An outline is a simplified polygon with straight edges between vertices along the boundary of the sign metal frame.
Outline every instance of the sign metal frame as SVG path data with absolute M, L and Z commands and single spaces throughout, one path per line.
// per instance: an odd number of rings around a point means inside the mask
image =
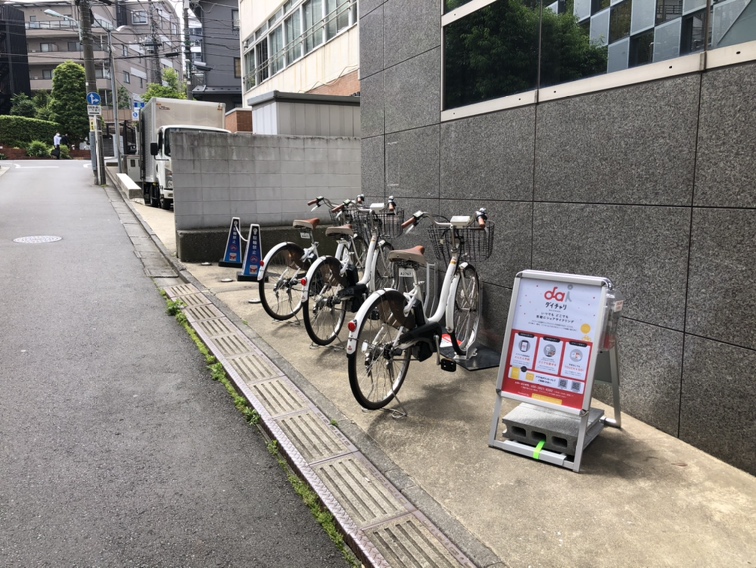
M 496 385 L 497 397 L 489 440 L 489 446 L 579 471 L 583 450 L 598 434 L 605 425 L 620 427 L 621 422 L 619 400 L 619 368 L 616 337 L 609 347 L 605 346 L 607 327 L 613 311 L 620 311 L 622 303 L 616 302 L 612 282 L 607 278 L 530 270 L 517 273 L 513 288 Z M 561 412 L 578 422 L 578 439 L 574 458 L 570 460 L 566 454 L 535 447 L 518 441 L 497 439 L 503 399 L 510 399 L 518 402 Z M 612 383 L 614 400 L 614 420 L 603 416 L 598 424 L 589 426 L 589 417 L 593 416 L 590 405 L 594 378 L 599 365 L 603 377 L 596 380 Z M 577 404 L 577 397 L 566 392 L 561 399 L 557 383 L 581 387 L 582 400 Z M 542 353 L 551 348 L 551 356 L 560 361 L 553 369 L 540 373 L 538 367 L 549 364 Z M 574 355 L 572 362 L 567 361 L 566 348 L 573 346 L 570 353 Z M 514 340 L 522 337 L 533 338 L 515 346 Z M 556 349 L 549 347 L 549 341 L 553 341 Z M 584 360 L 587 352 L 588 365 Z

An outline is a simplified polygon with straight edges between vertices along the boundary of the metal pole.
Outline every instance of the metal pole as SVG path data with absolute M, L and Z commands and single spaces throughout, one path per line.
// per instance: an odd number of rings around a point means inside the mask
M 85 72 L 86 92 L 97 92 L 96 75 L 95 70 L 91 26 L 91 13 L 89 0 L 80 0 L 80 22 L 82 50 Z M 100 177 L 98 173 L 98 157 L 100 153 L 97 145 L 98 139 L 96 131 L 97 129 L 97 118 L 90 118 L 90 127 L 89 138 L 92 166 L 95 183 L 100 183 Z
M 191 70 L 192 68 L 191 53 L 190 34 L 189 29 L 188 4 L 189 0 L 185 0 L 183 11 L 184 39 L 185 49 L 185 67 L 186 89 L 186 95 L 188 100 L 192 100 L 192 91 Z
M 115 70 L 112 40 L 112 30 L 107 30 L 108 40 L 110 75 L 113 108 L 114 112 L 114 139 L 113 143 L 114 151 L 114 155 L 117 162 L 118 173 L 122 173 L 120 142 L 119 109 L 118 98 L 115 76 Z

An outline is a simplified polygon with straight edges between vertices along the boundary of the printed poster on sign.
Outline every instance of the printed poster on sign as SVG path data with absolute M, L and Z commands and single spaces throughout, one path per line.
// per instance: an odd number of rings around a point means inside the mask
M 579 409 L 583 408 L 592 354 L 601 333 L 602 299 L 602 290 L 600 286 L 526 278 L 522 278 L 519 282 L 517 297 L 513 304 L 514 311 L 501 391 L 561 406 Z
M 251 225 L 248 240 L 247 251 L 245 257 L 245 261 L 243 275 L 249 277 L 257 277 L 260 265 L 261 250 L 260 235 L 260 229 L 259 225 Z

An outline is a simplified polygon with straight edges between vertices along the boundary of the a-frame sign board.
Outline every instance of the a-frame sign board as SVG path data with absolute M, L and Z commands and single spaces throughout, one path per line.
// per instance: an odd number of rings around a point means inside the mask
M 583 450 L 598 434 L 605 425 L 620 427 L 619 385 L 619 369 L 617 353 L 616 327 L 623 300 L 608 278 L 527 270 L 519 273 L 515 279 L 497 380 L 497 398 L 489 441 L 489 446 L 579 471 Z M 603 417 L 603 411 L 590 408 L 594 378 L 613 384 L 614 420 Z M 522 403 L 502 420 L 501 413 L 503 398 Z M 506 440 L 496 435 L 501 422 L 507 423 Z

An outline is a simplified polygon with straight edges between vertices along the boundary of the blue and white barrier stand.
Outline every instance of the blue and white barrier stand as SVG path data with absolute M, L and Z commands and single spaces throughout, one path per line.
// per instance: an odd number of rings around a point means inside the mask
M 224 256 L 218 263 L 219 266 L 224 267 L 241 268 L 243 265 L 241 256 L 242 252 L 242 239 L 240 231 L 240 217 L 233 217 L 229 231 Z
M 250 227 L 247 243 L 246 253 L 244 257 L 243 270 L 237 273 L 237 281 L 257 281 L 262 256 L 261 253 L 261 245 L 260 226 L 256 224 L 251 224 Z

